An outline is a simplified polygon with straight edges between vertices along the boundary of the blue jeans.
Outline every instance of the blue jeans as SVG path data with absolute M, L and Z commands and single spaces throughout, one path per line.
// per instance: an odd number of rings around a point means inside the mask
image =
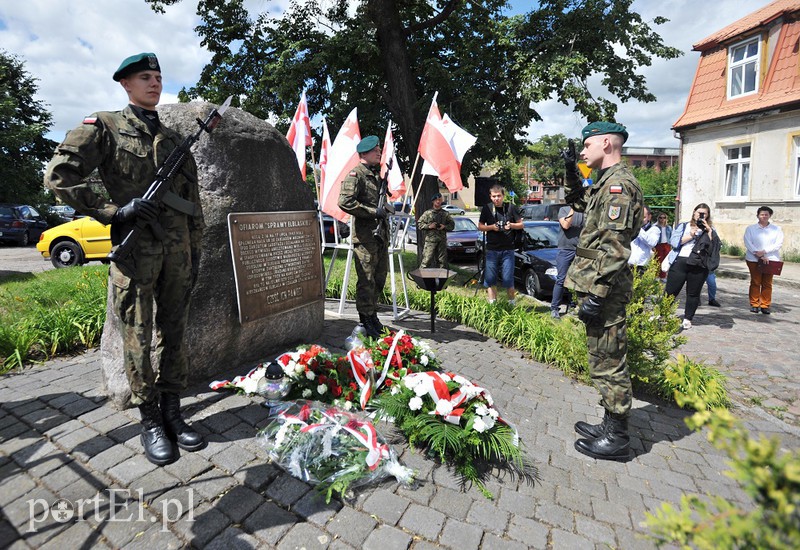
M 564 290 L 564 284 L 568 270 L 575 257 L 576 251 L 568 249 L 559 249 L 557 254 L 556 261 L 557 276 L 554 285 L 551 302 L 551 310 L 558 310 L 562 302 Z
M 716 278 L 715 271 L 708 274 L 706 282 L 707 283 L 708 297 L 709 301 L 715 300 L 717 289 Z
M 486 259 L 484 285 L 487 288 L 497 285 L 498 271 L 498 265 L 500 268 L 500 283 L 503 288 L 512 288 L 514 284 L 514 250 L 486 250 Z

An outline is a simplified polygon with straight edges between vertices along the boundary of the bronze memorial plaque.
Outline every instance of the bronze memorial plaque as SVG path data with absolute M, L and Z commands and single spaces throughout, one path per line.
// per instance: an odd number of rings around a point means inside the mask
M 324 298 L 320 244 L 320 235 L 316 211 L 294 211 L 287 212 L 232 213 L 227 216 L 237 294 L 240 322 L 244 323 L 306 305 Z

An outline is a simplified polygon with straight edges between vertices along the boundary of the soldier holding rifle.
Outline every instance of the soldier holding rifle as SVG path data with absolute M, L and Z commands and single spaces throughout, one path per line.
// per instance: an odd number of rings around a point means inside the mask
M 122 323 L 124 365 L 132 393 L 131 402 L 140 408 L 143 429 L 141 439 L 147 459 L 158 465 L 168 464 L 177 458 L 175 444 L 188 451 L 198 450 L 206 444 L 201 436 L 185 423 L 180 412 L 179 393 L 187 387 L 188 364 L 183 341 L 188 315 L 190 295 L 198 270 L 203 219 L 200 202 L 196 165 L 189 152 L 167 183 L 169 190 L 161 201 L 142 198 L 156 178 L 158 168 L 183 141 L 180 135 L 162 124 L 155 109 L 162 91 L 162 80 L 159 62 L 154 53 L 142 53 L 126 58 L 112 76 L 128 93 L 129 105 L 121 111 L 95 113 L 85 118 L 82 125 L 67 134 L 47 168 L 45 183 L 58 197 L 81 213 L 111 225 L 112 245 L 118 245 L 135 226 L 139 234 L 133 248 L 131 266 L 112 264 L 109 275 L 114 308 Z M 98 169 L 109 198 L 96 193 L 84 180 L 94 169 Z M 157 331 L 156 355 L 158 362 L 155 369 L 150 360 L 153 323 Z M 154 300 L 158 308 L 154 316 Z
M 441 193 L 436 192 L 432 198 L 433 207 L 422 214 L 418 221 L 418 228 L 423 231 L 424 239 L 423 257 L 420 267 L 425 268 L 447 268 L 447 232 L 455 229 L 455 223 L 451 215 L 442 209 L 443 199 Z
M 362 139 L 356 147 L 361 162 L 348 175 L 342 183 L 338 204 L 341 209 L 354 217 L 354 231 L 353 240 L 357 271 L 356 306 L 361 321 L 367 334 L 372 337 L 379 337 L 384 329 L 378 317 L 376 309 L 379 297 L 384 287 L 388 271 L 388 249 L 389 239 L 388 218 L 395 210 L 385 199 L 385 188 L 382 184 L 379 172 L 380 168 L 381 150 L 378 136 L 371 135 Z

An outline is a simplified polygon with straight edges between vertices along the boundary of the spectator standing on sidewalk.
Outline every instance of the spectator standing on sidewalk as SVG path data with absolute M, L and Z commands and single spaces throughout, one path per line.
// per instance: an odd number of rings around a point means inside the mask
M 564 206 L 559 209 L 558 218 L 561 229 L 558 240 L 558 251 L 556 259 L 557 276 L 554 286 L 551 303 L 551 316 L 556 319 L 560 318 L 560 307 L 563 300 L 565 282 L 568 270 L 573 261 L 581 230 L 584 225 L 584 212 L 575 212 L 570 206 Z
M 504 202 L 505 191 L 503 186 L 496 184 L 490 188 L 490 203 L 484 205 L 480 215 L 478 229 L 486 233 L 485 268 L 485 276 L 484 285 L 487 289 L 489 303 L 495 303 L 497 295 L 495 288 L 499 278 L 499 286 L 506 288 L 509 304 L 514 305 L 516 293 L 514 286 L 514 257 L 516 232 L 524 228 L 522 218 L 516 206 L 512 203 Z
M 668 223 L 668 218 L 665 212 L 658 212 L 656 218 L 656 223 L 660 232 L 658 244 L 655 247 L 656 260 L 660 265 L 670 252 L 672 249 L 670 242 L 672 235 L 672 228 Z M 665 284 L 667 275 L 665 271 L 659 271 L 659 279 Z
M 762 273 L 761 266 L 767 264 L 771 261 L 780 261 L 779 251 L 782 246 L 784 237 L 780 227 L 769 222 L 774 210 L 767 206 L 762 206 L 757 210 L 758 223 L 748 226 L 745 231 L 744 242 L 746 249 L 745 259 L 750 273 L 749 298 L 751 312 L 755 313 L 770 314 L 773 275 L 769 273 Z
M 631 242 L 631 254 L 628 262 L 639 275 L 645 270 L 647 265 L 652 257 L 654 248 L 658 243 L 661 232 L 657 225 L 652 224 L 652 216 L 650 208 L 646 204 L 643 208 L 643 224 L 637 235 Z

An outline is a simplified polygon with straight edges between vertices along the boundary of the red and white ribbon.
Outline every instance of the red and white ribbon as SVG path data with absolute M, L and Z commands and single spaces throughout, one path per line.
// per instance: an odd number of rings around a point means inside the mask
M 368 349 L 360 348 L 351 350 L 347 355 L 355 379 L 360 389 L 360 403 L 362 410 L 365 409 L 368 402 L 374 392 L 381 387 L 387 376 L 389 367 L 393 358 L 397 359 L 398 367 L 402 366 L 402 360 L 399 352 L 397 349 L 397 344 L 405 332 L 401 329 L 395 335 L 389 349 L 379 379 L 373 382 L 369 374 L 375 367 L 371 354 Z

